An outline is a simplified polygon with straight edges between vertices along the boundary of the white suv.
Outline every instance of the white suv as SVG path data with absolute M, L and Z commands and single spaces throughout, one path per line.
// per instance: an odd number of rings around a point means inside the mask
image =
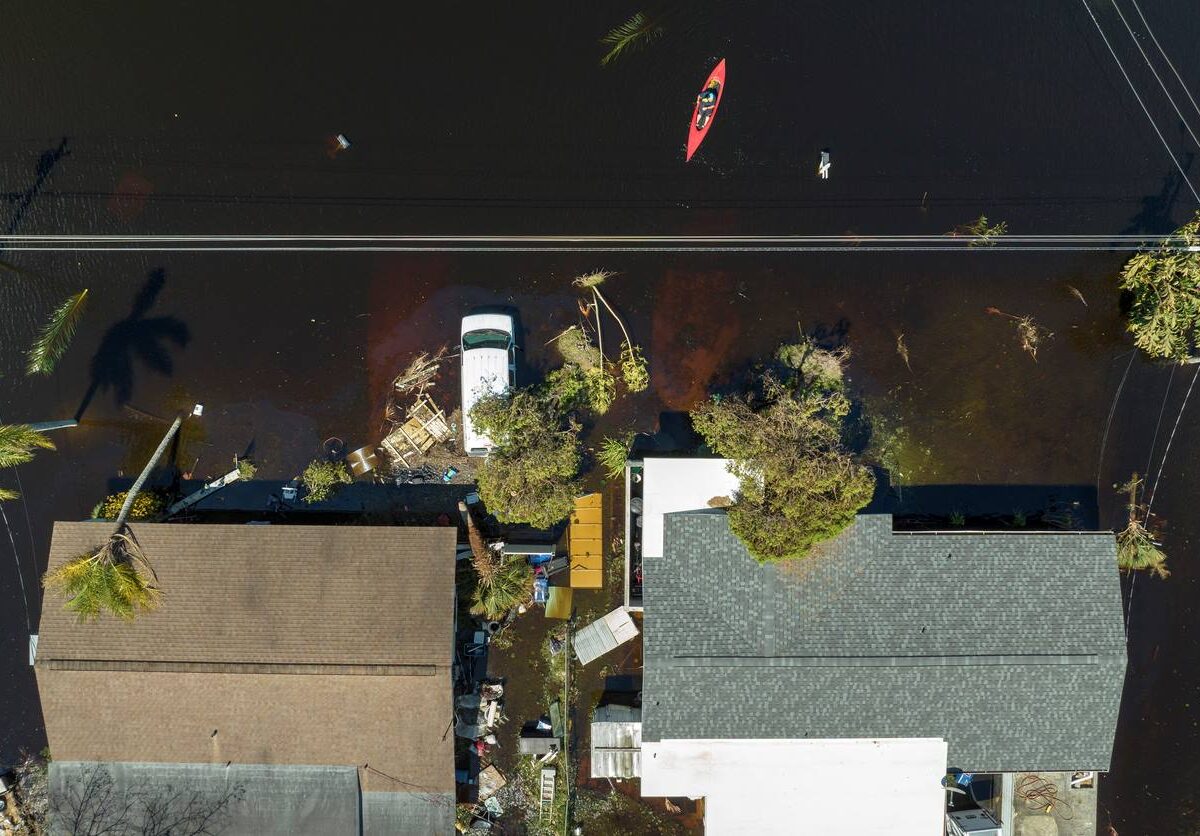
M 476 314 L 464 317 L 461 324 L 461 370 L 462 416 L 464 449 L 469 456 L 485 457 L 490 453 L 494 445 L 491 439 L 475 430 L 470 418 L 471 407 L 484 395 L 504 392 L 515 383 L 515 324 L 512 316 L 505 314 Z

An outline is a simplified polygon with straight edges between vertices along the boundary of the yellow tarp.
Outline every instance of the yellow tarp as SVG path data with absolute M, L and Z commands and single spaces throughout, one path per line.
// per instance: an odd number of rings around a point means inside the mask
M 602 566 L 603 562 L 602 522 L 603 508 L 601 493 L 593 493 L 575 500 L 575 508 L 570 517 L 569 537 L 570 585 L 574 588 L 601 588 L 603 578 Z
M 565 620 L 569 618 L 571 614 L 573 595 L 573 590 L 569 587 L 561 587 L 553 586 L 549 588 L 547 601 L 545 605 L 545 617 Z

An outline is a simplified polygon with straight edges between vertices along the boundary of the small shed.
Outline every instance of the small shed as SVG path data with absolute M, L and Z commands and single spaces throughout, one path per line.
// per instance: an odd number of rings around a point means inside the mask
M 641 707 L 608 704 L 597 707 L 593 716 L 591 726 L 591 744 L 590 771 L 592 777 L 621 778 L 636 778 L 641 776 Z
M 618 646 L 636 637 L 639 632 L 630 615 L 622 608 L 617 608 L 579 631 L 574 637 L 573 643 L 575 654 L 581 664 L 585 665 Z

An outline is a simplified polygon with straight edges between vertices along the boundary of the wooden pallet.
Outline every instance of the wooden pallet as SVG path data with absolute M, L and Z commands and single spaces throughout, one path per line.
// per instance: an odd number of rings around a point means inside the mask
M 421 394 L 408 410 L 406 421 L 390 433 L 382 442 L 382 446 L 394 461 L 408 468 L 436 444 L 448 440 L 452 434 L 446 416 L 428 395 Z

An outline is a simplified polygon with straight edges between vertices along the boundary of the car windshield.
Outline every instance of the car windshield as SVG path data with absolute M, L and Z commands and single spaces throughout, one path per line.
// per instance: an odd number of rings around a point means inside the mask
M 469 332 L 462 337 L 463 349 L 470 349 L 486 348 L 503 350 L 509 347 L 510 339 L 509 335 L 502 331 L 494 329 L 481 329 Z

